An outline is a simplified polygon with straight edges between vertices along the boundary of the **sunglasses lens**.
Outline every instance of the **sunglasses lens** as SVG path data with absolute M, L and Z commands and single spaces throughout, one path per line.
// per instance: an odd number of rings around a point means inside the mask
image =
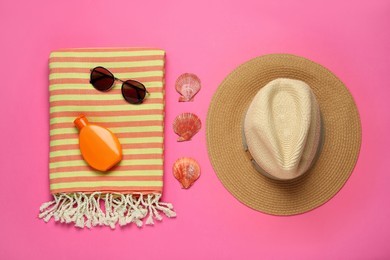
M 133 104 L 138 104 L 142 103 L 144 99 L 146 94 L 146 90 L 145 86 L 141 83 L 136 81 L 130 80 L 128 80 L 123 83 L 122 88 L 122 94 L 125 100 Z
M 106 69 L 102 67 L 97 67 L 92 70 L 90 78 L 90 82 L 94 87 L 96 89 L 100 91 L 106 91 L 110 89 L 113 86 L 115 79 L 112 73 Z

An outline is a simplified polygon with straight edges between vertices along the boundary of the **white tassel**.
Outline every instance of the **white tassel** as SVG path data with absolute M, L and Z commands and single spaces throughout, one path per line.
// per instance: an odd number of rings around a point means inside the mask
M 65 223 L 71 223 L 74 215 L 77 210 L 77 207 L 74 207 L 76 203 L 76 201 L 73 197 L 73 196 L 68 195 L 64 195 L 70 200 L 68 209 L 64 212 L 63 216 Z
M 113 195 L 111 194 L 106 194 L 105 202 L 106 214 L 105 218 L 105 222 L 104 224 L 111 227 L 111 229 L 115 229 L 115 223 L 116 223 L 115 219 L 115 215 L 113 211 Z
M 151 201 L 151 194 L 149 194 L 147 198 L 142 201 L 142 203 L 148 210 L 149 215 L 147 219 L 145 224 L 148 225 L 154 225 L 153 216 L 154 213 L 152 208 Z
M 116 207 L 114 207 L 114 212 L 115 210 L 118 214 L 118 222 L 120 226 L 124 226 L 127 224 L 125 216 L 126 211 L 127 203 L 126 197 L 122 194 L 116 194 L 120 199 Z
M 55 221 L 59 221 L 62 216 L 64 213 L 65 209 L 67 205 L 67 203 L 66 198 L 64 201 L 60 202 L 58 207 L 56 211 L 53 215 Z
M 42 204 L 40 208 L 40 212 L 42 212 L 47 208 L 57 202 L 54 200 L 52 201 L 50 201 Z
M 100 194 L 97 200 L 97 203 L 98 207 L 97 205 L 98 209 L 97 207 L 98 213 L 97 212 L 98 217 L 98 222 L 100 226 L 104 225 L 105 221 L 105 215 L 103 211 L 101 210 L 100 205 Z
M 125 198 L 126 200 L 126 204 L 128 207 L 126 215 L 125 220 L 127 224 L 133 222 L 134 216 L 133 211 L 134 213 L 133 204 L 134 204 L 133 199 L 131 194 L 127 194 Z
M 85 224 L 85 220 L 84 218 L 85 212 L 84 214 L 86 203 L 83 199 L 82 193 L 77 193 L 76 196 L 77 206 L 77 210 L 75 216 L 76 221 L 75 222 L 75 226 L 80 228 L 84 228 Z
M 171 203 L 162 203 L 157 200 L 155 203 L 156 205 L 156 209 L 162 211 L 167 217 L 171 218 L 176 217 L 176 212 L 173 211 L 173 207 Z
M 90 209 L 91 219 L 91 225 L 93 226 L 97 226 L 99 223 L 99 214 L 98 210 L 100 209 L 100 205 L 97 204 L 97 202 L 96 195 L 99 199 L 100 197 L 100 193 L 96 192 L 92 194 L 91 193 L 89 200 Z
M 47 223 L 53 216 L 55 221 L 69 223 L 73 222 L 76 227 L 82 228 L 86 227 L 88 228 L 99 225 L 105 225 L 115 229 L 117 222 L 121 227 L 131 223 L 135 223 L 138 227 L 142 227 L 144 218 L 146 218 L 145 224 L 150 225 L 154 225 L 154 219 L 161 221 L 163 216 L 158 212 L 162 212 L 168 217 L 175 217 L 176 213 L 173 210 L 172 204 L 160 202 L 161 194 L 149 194 L 145 195 L 140 193 L 131 194 L 109 193 L 102 197 L 102 192 L 95 192 L 91 194 L 87 194 L 80 192 L 69 194 L 54 194 L 54 201 L 44 202 L 40 208 L 39 219 L 40 217 Z M 105 205 L 105 211 L 104 213 L 99 202 L 103 198 Z
M 143 224 L 141 219 L 145 216 L 144 212 L 142 211 L 147 211 L 139 204 L 141 204 L 142 198 L 142 194 L 138 194 L 138 200 L 134 198 L 132 194 L 128 194 L 126 197 L 126 203 L 129 208 L 128 211 L 126 218 L 126 222 L 129 223 L 134 222 L 138 227 L 142 227 Z
M 56 200 L 52 203 L 47 203 L 49 202 L 43 203 L 46 205 L 42 205 L 41 208 L 43 209 L 41 213 L 39 214 L 39 218 L 44 218 L 42 219 L 46 222 L 48 222 L 57 210 L 58 207 L 62 201 L 62 199 L 64 196 L 65 195 L 61 195 L 59 196 L 54 196 L 54 200 Z M 53 206 L 49 208 L 50 205 L 54 205 Z
M 81 195 L 83 196 L 84 202 L 84 216 L 86 217 L 85 226 L 90 229 L 92 225 L 92 214 L 93 216 L 92 210 L 92 206 L 90 202 L 89 197 L 83 193 Z
M 74 202 L 74 201 L 72 197 L 65 194 L 65 196 L 68 202 L 67 205 L 67 207 L 64 207 L 62 214 L 60 216 L 60 222 L 63 223 L 69 223 L 70 221 L 69 213 L 70 215 L 74 209 L 73 210 Z
M 90 211 L 91 223 L 92 226 L 96 226 L 98 224 L 98 220 L 96 212 L 97 211 L 96 206 L 96 201 L 95 197 L 96 193 L 94 193 L 90 195 L 89 200 Z

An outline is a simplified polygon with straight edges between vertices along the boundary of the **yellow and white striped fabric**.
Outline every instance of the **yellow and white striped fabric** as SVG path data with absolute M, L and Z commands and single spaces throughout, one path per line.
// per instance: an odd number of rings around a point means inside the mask
M 50 76 L 50 182 L 51 193 L 71 192 L 92 192 L 96 191 L 129 193 L 134 192 L 162 192 L 163 176 L 164 78 L 164 63 L 165 51 L 157 49 L 121 49 L 71 49 L 52 52 L 49 59 Z M 121 142 L 124 156 L 119 165 L 106 174 L 94 170 L 88 166 L 81 156 L 78 144 L 78 132 L 73 123 L 74 119 L 82 113 L 92 122 L 107 127 L 116 134 Z M 132 105 L 125 101 L 121 94 L 121 82 L 116 82 L 114 88 L 107 92 L 98 92 L 89 82 L 90 70 L 97 66 L 103 66 L 110 70 L 119 79 L 132 79 L 142 82 L 150 93 L 141 105 Z

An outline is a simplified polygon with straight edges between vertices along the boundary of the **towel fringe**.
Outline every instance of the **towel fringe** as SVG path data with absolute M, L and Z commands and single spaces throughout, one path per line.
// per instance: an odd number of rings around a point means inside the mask
M 41 204 L 39 217 L 47 223 L 52 217 L 56 222 L 67 223 L 74 223 L 76 227 L 83 228 L 85 227 L 90 228 L 94 226 L 108 226 L 115 229 L 117 223 L 122 226 L 132 223 L 142 228 L 144 218 L 147 217 L 145 224 L 150 225 L 154 224 L 154 219 L 161 221 L 162 217 L 159 212 L 163 212 L 167 217 L 171 218 L 176 217 L 172 204 L 160 202 L 161 194 L 130 194 L 110 193 L 104 194 L 100 192 L 95 192 L 91 194 L 87 194 L 81 192 L 68 194 L 53 194 L 54 200 Z M 102 209 L 101 199 L 104 201 L 104 212 Z

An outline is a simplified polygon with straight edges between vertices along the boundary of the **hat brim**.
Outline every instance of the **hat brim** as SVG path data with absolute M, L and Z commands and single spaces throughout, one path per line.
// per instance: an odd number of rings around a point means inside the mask
M 256 210 L 273 215 L 290 215 L 299 214 L 313 209 L 323 204 L 335 195 L 342 187 L 350 176 L 357 161 L 361 144 L 361 128 L 359 114 L 352 96 L 343 83 L 327 69 L 320 65 L 304 58 L 288 54 L 271 54 L 255 58 L 241 65 L 225 78 L 214 95 L 209 107 L 206 125 L 206 134 L 209 157 L 213 167 L 218 177 L 227 190 L 242 203 Z M 307 83 L 312 89 L 319 103 L 324 127 L 324 140 L 321 152 L 317 160 L 310 170 L 302 176 L 296 179 L 288 181 L 279 181 L 268 178 L 256 171 L 251 162 L 245 154 L 242 141 L 242 124 L 245 113 L 252 99 L 259 90 L 269 82 L 277 78 L 288 78 L 301 80 Z

